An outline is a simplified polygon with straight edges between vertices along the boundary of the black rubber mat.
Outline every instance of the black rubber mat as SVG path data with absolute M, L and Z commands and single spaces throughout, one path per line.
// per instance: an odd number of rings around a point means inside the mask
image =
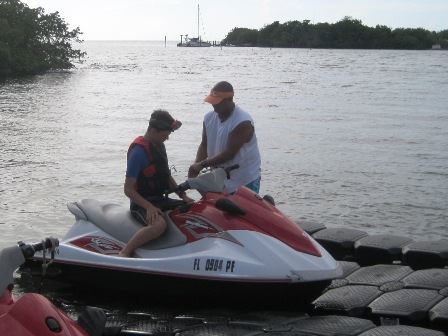
M 291 332 L 309 333 L 313 335 L 323 335 L 321 336 L 337 335 L 354 336 L 371 329 L 375 327 L 375 324 L 369 320 L 352 317 L 336 316 L 331 315 L 329 316 L 314 316 L 295 322 L 292 326 Z
M 418 289 L 402 289 L 396 291 L 385 293 L 371 303 L 368 307 L 371 311 L 371 314 L 378 317 L 383 316 L 390 316 L 397 317 L 403 320 L 402 322 L 415 321 L 421 321 L 423 322 L 428 319 L 428 314 L 431 308 L 444 299 L 444 297 L 434 290 Z
M 390 264 L 394 262 L 402 262 L 402 248 L 414 241 L 408 238 L 390 235 L 373 235 L 362 238 L 355 242 L 354 248 L 355 254 L 355 260 L 362 266 L 366 266 L 378 264 Z
M 262 325 L 252 324 L 248 323 L 228 322 L 230 323 L 210 323 L 198 325 L 176 331 L 175 335 L 179 336 L 202 335 L 244 335 L 257 335 L 265 333 Z M 284 326 L 282 332 L 288 331 L 292 328 L 288 326 Z
M 315 313 L 320 314 L 337 314 L 357 317 L 364 316 L 366 307 L 374 300 L 384 293 L 375 286 L 344 286 L 338 288 L 330 289 L 312 303 L 313 308 Z
M 389 282 L 394 282 L 399 281 L 414 271 L 409 266 L 393 265 L 376 265 L 372 266 L 361 268 L 350 275 L 346 278 L 350 284 L 365 285 L 381 286 Z
M 355 242 L 362 238 L 367 236 L 367 233 L 363 231 L 352 229 L 332 228 L 328 228 L 319 231 L 313 235 L 313 238 L 327 250 L 335 259 L 340 260 L 344 260 L 354 257 L 354 246 Z
M 448 286 L 448 269 L 427 269 L 425 270 L 420 270 L 416 271 L 405 277 L 402 281 L 406 288 L 416 288 L 429 289 L 440 290 Z
M 346 261 L 340 261 L 341 267 L 342 265 L 343 273 L 342 278 L 344 278 L 361 268 L 361 267 L 358 263 L 354 262 Z
M 446 335 L 442 332 L 434 330 L 426 329 L 418 327 L 397 325 L 398 326 L 382 326 L 374 328 L 359 335 L 360 336 L 443 336 Z
M 326 229 L 326 226 L 317 222 L 307 221 L 302 221 L 298 220 L 297 223 L 302 229 L 310 235 L 312 235 L 317 232 L 321 230 Z
M 429 318 L 431 327 L 442 330 L 448 332 L 448 299 L 446 296 L 442 301 L 435 305 L 429 312 Z
M 442 268 L 448 265 L 448 240 L 441 240 L 437 241 L 425 241 L 412 243 L 403 248 L 403 263 L 408 265 L 415 269 Z

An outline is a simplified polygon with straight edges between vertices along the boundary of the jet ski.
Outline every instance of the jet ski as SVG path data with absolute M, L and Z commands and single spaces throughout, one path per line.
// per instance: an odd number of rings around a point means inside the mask
M 15 246 L 0 247 L 0 335 L 19 336 L 43 336 L 50 335 L 71 336 L 101 336 L 105 330 L 106 319 L 106 315 L 104 311 L 98 308 L 91 307 L 85 310 L 76 322 L 69 317 L 50 302 L 46 297 L 36 293 L 28 293 L 24 294 L 18 298 L 13 294 L 14 282 L 13 274 L 16 269 L 25 262 L 25 258 L 29 258 L 33 256 L 35 252 L 41 251 L 53 253 L 58 244 L 58 240 L 53 238 L 48 238 L 39 243 L 27 244 L 20 242 Z M 114 332 L 107 335 L 119 335 L 115 329 Z M 48 264 L 46 260 L 43 264 L 45 268 Z
M 313 289 L 317 289 L 317 296 L 334 279 L 342 276 L 343 272 L 340 264 L 296 223 L 291 220 L 276 207 L 271 196 L 262 197 L 244 186 L 240 187 L 232 195 L 223 191 L 225 180 L 238 165 L 226 168 L 216 168 L 182 182 L 175 190 L 167 190 L 166 195 L 179 191 L 196 190 L 201 196 L 200 200 L 163 212 L 168 225 L 164 235 L 136 249 L 133 258 L 123 258 L 117 256 L 128 240 L 143 226 L 132 217 L 129 209 L 120 205 L 88 199 L 68 204 L 68 208 L 75 217 L 75 223 L 60 242 L 52 267 L 58 267 L 57 275 L 60 279 L 97 287 L 129 291 L 148 292 L 152 295 L 160 294 L 165 298 L 170 294 L 184 296 L 188 294 L 209 300 L 221 300 L 225 297 L 248 299 L 251 295 L 263 298 L 270 295 L 281 302 L 292 297 L 303 298 Z M 43 257 L 36 253 L 33 260 L 40 263 Z

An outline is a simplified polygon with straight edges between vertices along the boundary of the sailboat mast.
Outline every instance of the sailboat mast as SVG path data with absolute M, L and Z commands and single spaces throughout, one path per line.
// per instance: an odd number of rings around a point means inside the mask
M 199 33 L 200 29 L 199 31 L 200 24 L 199 21 L 200 20 L 199 7 L 199 3 L 198 6 L 198 39 L 200 43 L 201 39 Z

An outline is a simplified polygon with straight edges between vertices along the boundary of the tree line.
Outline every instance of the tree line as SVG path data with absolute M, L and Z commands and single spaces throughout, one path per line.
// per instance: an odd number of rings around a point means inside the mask
M 70 30 L 67 23 L 61 18 L 58 12 L 47 14 L 41 7 L 33 9 L 18 0 L 0 0 L 0 77 L 34 74 L 52 70 L 68 69 L 73 67 L 72 61 L 83 57 L 85 53 L 72 48 L 71 42 L 82 42 L 79 37 L 82 33 L 79 28 Z
M 220 44 L 225 45 L 292 48 L 394 49 L 411 49 L 416 50 L 429 49 L 436 44 L 440 44 L 442 48 L 448 48 L 448 30 L 437 32 L 431 32 L 422 28 L 413 29 L 407 28 L 398 28 L 393 30 L 385 26 L 367 27 L 359 20 L 346 17 L 334 24 L 323 23 L 311 24 L 310 20 L 298 21 L 290 21 L 282 24 L 277 21 L 260 29 L 234 28 Z M 47 14 L 43 8 L 30 8 L 19 0 L 0 0 L 0 77 L 34 74 L 52 70 L 69 69 L 73 67 L 73 61 L 84 57 L 85 53 L 72 47 L 73 42 L 80 43 L 82 33 L 79 28 L 71 29 L 58 12 Z
M 415 29 L 407 28 L 398 28 L 393 30 L 387 26 L 379 25 L 375 27 L 364 26 L 361 21 L 347 16 L 334 24 L 324 23 L 311 24 L 310 20 L 298 21 L 291 21 L 284 23 L 275 22 L 260 29 L 236 28 L 229 32 L 221 44 L 226 45 L 283 48 L 323 48 L 346 49 L 401 49 L 416 50 L 431 49 L 433 45 L 440 44 L 442 48 L 448 48 L 448 30 L 433 32 L 420 28 Z

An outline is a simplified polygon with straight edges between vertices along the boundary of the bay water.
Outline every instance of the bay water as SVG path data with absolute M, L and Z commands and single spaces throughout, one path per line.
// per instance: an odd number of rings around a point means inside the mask
M 217 81 L 226 80 L 234 85 L 235 102 L 253 115 L 262 158 L 261 195 L 268 194 L 274 197 L 278 207 L 296 221 L 315 221 L 327 226 L 360 229 L 371 235 L 385 233 L 408 237 L 417 241 L 448 239 L 448 53 L 443 51 L 341 50 L 247 48 L 177 48 L 174 42 L 134 41 L 88 41 L 76 47 L 87 51 L 87 58 L 73 70 L 17 79 L 0 80 L 0 242 L 37 241 L 47 236 L 62 237 L 75 220 L 65 207 L 67 203 L 87 197 L 129 206 L 123 191 L 127 148 L 136 136 L 144 134 L 151 112 L 162 107 L 183 123 L 181 129 L 172 134 L 166 144 L 175 179 L 180 183 L 186 179 L 189 165 L 193 162 L 201 136 L 203 116 L 211 107 L 201 101 Z
M 418 240 L 448 238 L 448 204 L 448 52 L 437 51 L 335 50 L 247 48 L 177 48 L 174 43 L 139 41 L 88 41 L 79 46 L 88 53 L 86 60 L 71 71 L 27 78 L 3 80 L 0 84 L 0 178 L 0 229 L 2 241 L 32 240 L 47 235 L 62 236 L 74 221 L 65 203 L 85 198 L 95 198 L 128 206 L 128 200 L 123 193 L 127 148 L 135 137 L 144 133 L 151 113 L 155 108 L 165 108 L 184 124 L 179 131 L 172 134 L 166 145 L 174 176 L 178 182 L 185 181 L 189 164 L 193 162 L 201 136 L 202 118 L 211 106 L 201 101 L 216 82 L 226 80 L 234 84 L 235 102 L 251 113 L 254 119 L 262 157 L 262 184 L 260 194 L 272 194 L 280 209 L 296 220 L 316 221 L 330 227 L 348 227 L 366 231 L 370 234 L 388 233 L 402 235 Z

